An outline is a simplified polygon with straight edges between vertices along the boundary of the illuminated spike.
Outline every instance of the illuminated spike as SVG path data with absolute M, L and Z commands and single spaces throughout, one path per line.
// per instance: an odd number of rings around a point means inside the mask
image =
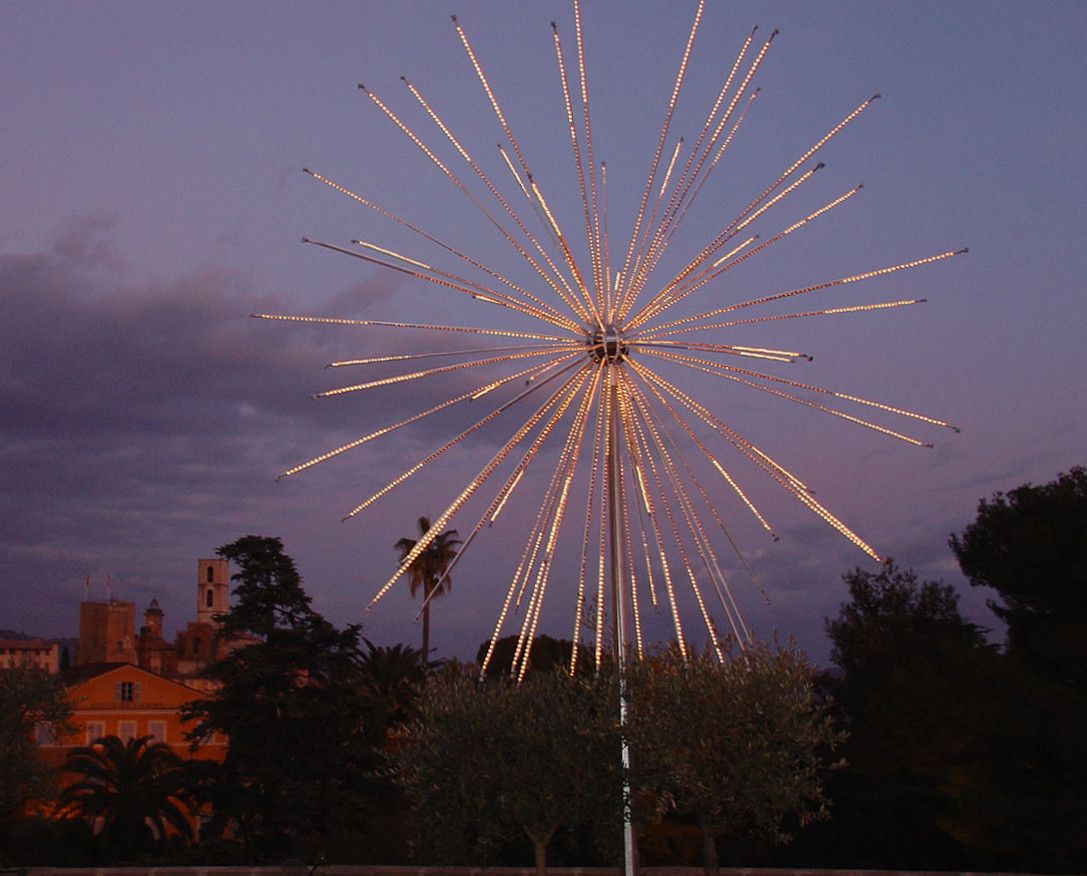
M 251 314 L 252 318 L 271 320 L 349 326 L 400 328 L 488 335 L 493 336 L 562 342 L 572 341 L 570 337 L 470 326 L 451 326 L 398 322 L 311 316 L 255 313 Z M 575 343 L 583 343 L 582 336 L 579 332 Z
M 711 451 L 705 445 L 686 421 L 653 386 L 649 385 L 650 390 L 654 393 L 660 403 L 676 421 L 696 446 L 700 450 L 764 529 L 768 533 L 776 539 L 776 534 L 762 513 Z
M 569 269 L 581 293 L 585 297 L 590 308 L 592 307 L 592 299 L 585 284 L 564 236 L 542 193 L 534 180 L 530 176 L 529 180 L 531 189 L 543 211 L 561 247 Z M 603 331 L 603 325 L 600 316 L 594 314 L 595 320 Z
M 782 299 L 864 280 L 941 261 L 968 252 L 966 248 L 955 251 L 949 251 L 928 257 L 881 268 L 810 286 L 765 296 L 660 325 L 654 328 L 654 335 L 660 337 L 686 332 L 720 327 L 720 324 L 691 326 L 689 323 L 723 314 L 747 307 L 759 305 Z M 663 331 L 677 326 L 689 326 L 678 331 Z
M 325 242 L 304 238 L 303 242 L 341 253 L 377 265 L 447 288 L 466 294 L 473 298 L 506 307 L 555 325 L 577 331 L 579 326 L 568 317 L 558 315 L 524 304 L 503 294 L 477 284 L 471 286 L 445 279 L 441 276 L 409 269 L 354 251 Z M 478 289 L 485 289 L 487 294 L 482 294 Z
M 720 568 L 714 555 L 708 537 L 703 533 L 707 548 L 713 558 L 714 572 L 711 576 L 718 598 L 741 647 L 752 638 L 726 577 Z M 690 481 L 695 487 L 706 507 L 731 546 L 733 551 L 768 604 L 769 600 L 746 558 L 729 531 L 709 496 L 695 473 L 682 455 L 676 451 L 675 456 L 679 458 Z M 672 447 L 676 447 L 676 442 L 666 430 L 659 429 Z M 642 405 L 647 416 L 656 419 L 655 413 L 643 400 Z
M 303 169 L 306 173 L 359 203 L 392 220 L 465 262 L 486 273 L 527 299 L 533 301 L 546 309 L 549 307 L 522 287 L 483 264 L 397 215 L 314 171 Z M 551 308 L 553 315 L 558 313 Z
M 531 196 L 527 188 L 518 171 L 514 166 L 502 145 L 498 143 L 498 149 L 500 154 L 521 190 L 527 200 L 531 200 Z
M 738 368 L 720 363 L 712 363 L 714 368 L 735 372 L 759 379 L 778 383 L 842 399 L 937 426 L 948 428 L 958 432 L 958 428 L 947 422 L 926 415 L 835 390 L 763 373 Z
M 466 400 L 477 397 L 479 390 L 459 395 L 402 420 L 381 428 L 367 435 L 336 448 L 286 470 L 279 475 L 277 480 L 290 476 L 362 445 L 370 441 Z M 493 389 L 522 378 L 539 370 L 541 366 L 537 365 L 490 383 L 485 388 Z
M 642 325 L 671 305 L 676 303 L 747 259 L 766 249 L 770 246 L 849 199 L 862 189 L 863 185 L 859 185 L 774 235 L 763 243 L 731 261 L 727 261 L 746 246 L 746 242 L 713 263 L 712 268 L 705 269 L 693 278 L 671 292 L 671 297 L 654 307 L 647 307 L 637 319 L 637 324 Z M 757 235 L 749 240 L 757 239 Z
M 659 500 L 658 504 L 672 528 L 673 536 L 680 551 L 684 565 L 689 569 L 678 530 L 673 517 L 670 504 L 647 438 L 641 424 L 635 419 L 635 431 L 642 443 L 642 448 L 656 487 L 656 493 Z M 686 658 L 687 648 L 674 588 L 670 573 L 665 571 L 665 590 L 669 604 L 678 648 Z M 653 518 L 663 561 L 664 555 L 664 547 L 660 537 L 660 532 Z
M 870 546 L 810 495 L 805 485 L 765 453 L 738 435 L 691 398 L 659 375 L 638 367 L 639 375 L 650 374 L 652 381 L 693 411 L 704 421 L 751 458 L 758 457 L 757 463 L 800 501 L 860 549 L 877 561 L 883 560 Z
M 553 39 L 560 78 L 560 83 L 565 106 L 572 150 L 574 156 L 579 190 L 583 209 L 586 239 L 589 249 L 594 281 L 593 285 L 596 291 L 594 310 L 598 323 L 603 327 L 604 307 L 599 281 L 599 254 L 596 237 L 594 233 L 592 209 L 590 205 L 577 129 L 560 39 L 556 25 L 552 22 Z M 593 296 L 586 295 L 590 302 L 594 300 Z
M 629 348 L 648 351 L 655 347 L 668 347 L 674 349 L 692 349 L 707 350 L 745 358 L 750 358 L 789 363 L 794 362 L 799 358 L 812 358 L 805 354 L 788 351 L 763 350 L 739 347 L 731 345 L 703 345 L 662 340 L 650 340 L 630 339 L 628 343 Z
M 793 394 L 740 377 L 735 374 L 724 373 L 717 363 L 673 354 L 667 354 L 661 351 L 647 351 L 652 355 L 656 355 L 705 373 L 724 378 L 832 415 L 869 429 L 897 439 L 915 446 L 932 448 L 933 444 L 927 443 L 871 422 L 825 406 Z
M 607 306 L 605 302 L 608 285 L 608 264 L 607 241 L 604 231 L 601 199 L 602 191 L 598 191 L 592 131 L 588 82 L 586 70 L 586 55 L 583 38 L 579 0 L 574 0 L 573 8 L 580 88 L 583 114 L 583 126 L 585 134 L 586 158 L 590 187 L 590 205 L 592 217 L 592 227 L 589 238 L 595 243 L 589 249 L 596 254 L 593 282 L 598 294 L 598 312 L 603 316 Z
M 462 507 L 499 466 L 512 450 L 544 416 L 545 407 L 541 406 L 494 455 L 490 461 L 468 484 L 432 525 L 431 530 L 417 541 L 414 547 L 403 558 L 400 566 L 391 578 L 382 585 L 369 603 L 370 608 L 379 601 L 414 562 L 445 527 L 454 514 Z M 573 381 L 577 377 L 576 373 L 570 380 Z
M 503 236 L 532 267 L 545 282 L 559 293 L 559 287 L 556 283 L 493 215 L 468 189 L 452 170 L 440 160 L 430 148 L 377 96 L 360 84 L 360 87 L 385 114 L 435 165 L 458 190 L 462 192 L 476 208 Z
M 640 292 L 645 280 L 658 262 L 668 242 L 677 229 L 742 123 L 754 99 L 752 95 L 730 132 L 705 172 L 701 174 L 706 159 L 716 143 L 742 95 L 746 92 L 752 78 L 762 63 L 778 31 L 775 29 L 758 52 L 747 73 L 719 121 L 694 171 L 687 180 L 682 190 L 669 206 L 651 248 L 651 253 L 639 274 L 634 290 L 635 296 Z M 732 69 L 707 122 L 708 125 L 728 88 L 754 36 L 756 28 L 748 37 L 735 61 Z M 622 312 L 624 319 L 635 301 L 631 296 Z M 692 186 L 697 179 L 697 186 L 688 199 Z M 699 148 L 697 144 L 690 157 L 697 153 Z
M 487 353 L 517 351 L 524 351 L 532 347 L 526 345 L 500 347 L 467 349 L 413 354 L 398 354 L 347 360 L 340 360 L 329 363 L 326 367 L 334 368 L 418 360 L 423 359 L 455 357 Z M 533 345 L 538 349 L 552 351 L 554 347 Z
M 571 660 L 569 670 L 571 676 L 575 673 L 577 664 L 581 627 L 584 611 L 588 561 L 588 552 L 592 526 L 594 503 L 603 445 L 604 411 L 602 394 L 598 395 L 596 423 L 593 428 L 593 445 L 591 454 L 586 503 L 575 605 Z M 602 359 L 597 368 L 593 392 L 598 393 L 606 365 Z
M 432 270 L 431 266 L 427 264 L 396 252 L 362 240 L 355 240 L 354 243 L 358 245 L 400 260 L 426 270 Z
M 457 139 L 449 128 L 416 88 L 404 77 L 400 77 L 412 94 L 443 133 L 461 155 L 484 185 L 544 261 L 553 274 L 554 280 L 539 272 L 564 302 L 582 318 L 586 318 L 586 312 L 571 300 L 572 291 L 566 283 L 557 267 L 535 237 L 477 163 Z M 503 231 L 508 241 L 527 259 L 527 255 L 513 239 Z
M 730 321 L 716 324 L 718 328 L 731 327 L 743 325 L 752 325 L 769 322 L 818 316 L 839 315 L 895 308 L 927 303 L 927 299 L 904 299 L 891 301 L 799 312 L 770 315 Z M 646 343 L 654 341 L 659 337 L 655 334 L 655 329 L 646 329 L 647 335 L 638 335 L 639 343 Z
M 553 348 L 506 355 L 433 368 L 420 371 L 380 378 L 354 385 L 328 390 L 315 394 L 314 398 L 329 397 L 346 393 L 360 391 L 453 372 L 475 367 L 481 367 L 555 353 L 563 353 L 564 347 Z M 567 359 L 575 354 L 566 354 Z
M 704 10 L 705 4 L 704 0 L 699 1 L 682 56 L 659 136 L 634 225 L 623 266 L 623 273 L 629 275 L 635 254 L 635 248 L 640 238 L 641 225 L 643 221 L 647 204 L 659 166 L 660 160 L 668 134 L 677 99 L 683 83 L 692 48 Z M 616 309 L 620 315 L 624 314 L 623 303 L 623 295 L 621 290 Z

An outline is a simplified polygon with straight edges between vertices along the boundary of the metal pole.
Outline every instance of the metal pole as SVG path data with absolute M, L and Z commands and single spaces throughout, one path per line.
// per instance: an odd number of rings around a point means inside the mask
M 624 876 L 635 876 L 637 853 L 631 815 L 629 778 L 630 758 L 625 732 L 627 717 L 627 689 L 626 668 L 627 652 L 624 590 L 623 586 L 621 512 L 618 484 L 620 479 L 618 388 L 616 363 L 608 368 L 610 383 L 610 413 L 607 444 L 610 566 L 613 618 L 613 654 L 619 679 L 619 711 L 621 734 L 621 756 L 623 771 L 623 822 Z

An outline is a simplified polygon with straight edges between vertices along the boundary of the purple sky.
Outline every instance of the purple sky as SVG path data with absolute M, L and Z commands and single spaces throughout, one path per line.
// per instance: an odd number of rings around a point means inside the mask
M 345 511 L 483 411 L 461 413 L 386 440 L 313 471 L 276 483 L 280 470 L 458 391 L 463 379 L 314 402 L 309 395 L 338 383 L 322 366 L 336 357 L 412 351 L 435 340 L 345 328 L 312 329 L 248 319 L 254 310 L 491 325 L 491 308 L 298 241 L 305 235 L 346 246 L 355 236 L 434 257 L 392 225 L 305 176 L 303 165 L 321 171 L 511 273 L 522 270 L 491 228 L 355 87 L 361 80 L 436 140 L 398 79 L 402 73 L 422 89 L 502 183 L 493 145 L 502 138 L 448 19 L 458 13 L 560 220 L 577 227 L 580 210 L 552 53 L 549 21 L 574 45 L 569 4 L 431 3 L 231 4 L 3 3 L 0 61 L 0 625 L 43 635 L 74 634 L 86 573 L 100 599 L 108 574 L 116 597 L 164 604 L 168 631 L 190 620 L 196 559 L 248 532 L 282 536 L 319 610 L 337 624 L 358 621 L 376 642 L 418 641 L 404 586 L 367 614 L 363 607 L 396 566 L 392 544 L 450 501 L 469 472 L 489 459 L 503 430 L 484 433 L 442 467 L 345 525 Z M 923 307 L 757 328 L 729 340 L 804 350 L 816 357 L 776 371 L 947 418 L 964 431 L 912 429 L 937 446 L 915 450 L 781 400 L 688 378 L 692 392 L 814 487 L 822 501 L 878 549 L 926 576 L 961 582 L 945 539 L 972 521 L 978 498 L 1085 463 L 1087 384 L 1083 362 L 1087 111 L 1087 9 L 1081 3 L 709 3 L 672 130 L 691 139 L 750 26 L 782 29 L 756 81 L 763 91 L 672 250 L 688 257 L 822 133 L 871 92 L 883 97 L 819 156 L 828 165 L 804 196 L 755 228 L 766 236 L 859 182 L 861 195 L 706 289 L 706 301 L 733 302 L 969 245 L 968 256 L 827 293 L 810 307 L 924 296 Z M 585 4 L 595 148 L 609 166 L 609 219 L 614 239 L 628 233 L 694 7 L 693 2 Z M 770 605 L 737 573 L 735 591 L 758 634 L 795 635 L 818 661 L 827 658 L 822 626 L 846 595 L 839 575 L 868 559 L 754 472 L 737 470 L 783 538 L 774 544 L 722 499 Z M 437 655 L 468 657 L 489 633 L 532 506 L 525 504 L 476 542 L 433 615 Z M 557 571 L 542 627 L 568 637 L 572 558 Z M 989 625 L 983 593 L 963 594 L 970 616 Z M 668 635 L 665 615 L 648 621 L 652 636 Z M 476 518 L 467 513 L 452 524 L 466 532 Z

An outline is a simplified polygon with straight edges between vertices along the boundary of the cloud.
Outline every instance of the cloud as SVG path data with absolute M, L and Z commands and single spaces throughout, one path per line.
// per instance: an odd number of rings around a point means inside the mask
M 0 538 L 0 570 L 7 584 L 3 598 L 24 604 L 4 606 L 7 616 L 30 610 L 16 581 L 33 582 L 38 592 L 58 594 L 82 579 L 84 573 L 130 566 L 134 575 L 155 576 L 152 553 L 203 539 L 205 553 L 242 530 L 243 522 L 298 500 L 301 490 L 273 483 L 281 468 L 445 398 L 450 386 L 419 385 L 370 397 L 312 401 L 311 393 L 337 383 L 320 365 L 361 348 L 357 333 L 252 320 L 251 311 L 285 312 L 284 302 L 260 297 L 240 274 L 224 267 L 156 281 L 134 282 L 110 237 L 117 220 L 101 214 L 70 222 L 48 252 L 0 255 L 0 507 L 5 526 Z M 401 350 L 402 339 L 380 335 L 366 340 L 367 351 Z M 45 608 L 25 620 L 43 633 L 56 625 Z M 426 423 L 400 446 L 432 443 Z M 326 304 L 332 313 L 359 289 L 349 289 Z M 133 544 L 149 555 L 134 563 Z M 382 284 L 382 294 L 395 294 L 395 285 Z

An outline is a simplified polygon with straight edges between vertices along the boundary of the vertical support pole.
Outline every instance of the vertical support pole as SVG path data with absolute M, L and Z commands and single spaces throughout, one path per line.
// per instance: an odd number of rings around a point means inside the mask
M 612 593 L 613 637 L 613 653 L 619 680 L 619 712 L 621 735 L 621 756 L 623 772 L 623 840 L 624 876 L 635 876 L 637 852 L 631 815 L 629 778 L 630 756 L 625 731 L 627 719 L 627 652 L 625 608 L 625 595 L 623 586 L 621 513 L 618 483 L 621 475 L 619 439 L 620 435 L 619 425 L 617 363 L 610 363 L 607 368 L 610 394 L 610 417 L 607 426 L 607 444 L 610 564 L 610 580 Z

